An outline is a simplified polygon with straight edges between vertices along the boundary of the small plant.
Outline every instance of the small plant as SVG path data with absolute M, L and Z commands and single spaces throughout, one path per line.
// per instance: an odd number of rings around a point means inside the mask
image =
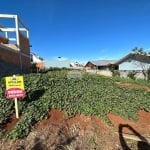
M 150 66 L 147 71 L 147 79 L 149 82 L 150 78 Z
M 136 76 L 136 71 L 132 71 L 130 72 L 129 72 L 127 76 L 132 79 L 135 80 L 136 79 L 135 74 Z
M 112 75 L 114 77 L 120 77 L 120 73 L 119 70 L 117 70 L 111 69 Z

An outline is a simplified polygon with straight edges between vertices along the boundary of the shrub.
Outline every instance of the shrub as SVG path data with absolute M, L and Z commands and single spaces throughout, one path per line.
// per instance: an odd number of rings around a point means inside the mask
M 120 72 L 117 70 L 112 69 L 111 72 L 112 72 L 112 76 L 115 77 L 117 76 L 120 77 Z
M 147 73 L 147 79 L 149 82 L 150 78 L 150 66 L 147 70 L 146 75 Z
M 134 80 L 136 79 L 135 74 L 136 76 L 136 71 L 132 71 L 128 73 L 127 77 L 128 77 Z

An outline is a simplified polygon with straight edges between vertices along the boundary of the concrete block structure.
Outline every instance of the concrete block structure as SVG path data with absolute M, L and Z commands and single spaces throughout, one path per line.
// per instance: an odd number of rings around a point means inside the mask
M 17 15 L 4 14 L 0 14 L 0 76 L 3 76 L 17 74 L 29 73 L 30 71 L 31 64 L 30 57 L 30 48 L 29 35 L 29 31 L 27 27 L 25 25 L 20 19 Z M 10 21 L 11 19 L 11 23 Z

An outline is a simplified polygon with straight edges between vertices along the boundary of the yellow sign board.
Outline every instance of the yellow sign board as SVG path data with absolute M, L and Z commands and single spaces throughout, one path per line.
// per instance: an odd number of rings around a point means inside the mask
M 17 97 L 18 98 L 24 98 L 26 93 L 25 93 L 24 89 L 24 85 L 23 76 L 18 76 L 12 75 L 14 76 L 5 77 L 6 85 L 6 93 L 5 91 L 6 98 L 11 99 L 13 99 L 14 97 L 15 103 L 15 108 L 16 114 L 16 118 L 19 118 L 18 107 Z
M 24 90 L 24 83 L 23 76 L 8 76 L 10 77 L 5 77 L 6 83 L 6 90 L 13 89 L 11 88 L 16 88 Z
M 17 76 L 13 75 L 15 76 L 5 77 L 6 83 L 6 93 L 5 91 L 6 98 L 10 99 L 15 98 L 24 98 L 25 96 L 24 85 L 23 76 Z

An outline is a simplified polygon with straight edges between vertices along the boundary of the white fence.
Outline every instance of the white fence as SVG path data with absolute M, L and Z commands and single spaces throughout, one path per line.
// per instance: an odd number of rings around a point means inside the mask
M 106 76 L 110 76 L 111 77 L 112 76 L 112 72 L 108 70 L 86 70 L 86 72 L 91 73 L 93 73 Z
M 134 72 L 132 70 L 128 71 L 129 70 L 119 70 L 120 76 L 121 77 L 128 77 L 128 75 L 130 72 Z M 136 71 L 138 70 L 134 71 L 135 73 L 135 78 L 138 79 L 144 79 L 145 78 L 142 72 L 143 71 Z
M 111 77 L 112 76 L 112 72 L 109 70 L 87 70 L 85 71 L 89 73 L 93 73 L 97 74 Z M 120 77 L 122 77 L 127 78 L 129 73 L 134 71 L 130 70 L 118 70 L 118 71 L 120 75 Z M 144 79 L 144 75 L 143 75 L 142 71 L 139 70 L 138 72 L 136 69 L 135 73 L 136 71 L 135 76 L 135 78 L 138 79 Z

